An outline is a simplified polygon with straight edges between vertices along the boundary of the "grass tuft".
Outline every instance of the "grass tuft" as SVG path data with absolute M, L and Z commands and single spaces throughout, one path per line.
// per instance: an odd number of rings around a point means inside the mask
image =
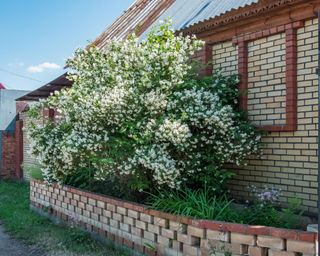
M 208 219 L 222 221 L 228 221 L 233 222 L 236 217 L 234 211 L 231 206 L 232 201 L 226 196 L 211 196 L 209 190 L 192 190 L 187 188 L 187 189 L 176 191 L 163 191 L 157 195 L 151 195 L 149 202 L 151 208 L 166 212 L 177 215 L 190 216 L 200 219 Z
M 29 186 L 27 183 L 4 181 L 0 181 L 0 220 L 4 225 L 7 232 L 14 237 L 23 241 L 24 243 L 37 246 L 47 252 L 47 255 L 82 256 L 102 256 L 106 255 L 111 256 L 123 256 L 130 255 L 129 251 L 124 248 L 116 248 L 114 244 L 110 242 L 106 245 L 92 239 L 89 234 L 76 228 L 55 225 L 47 218 L 37 215 L 29 209 Z

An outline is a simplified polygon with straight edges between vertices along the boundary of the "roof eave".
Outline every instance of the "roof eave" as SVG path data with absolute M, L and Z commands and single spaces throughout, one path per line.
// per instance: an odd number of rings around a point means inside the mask
M 65 73 L 60 76 L 47 84 L 44 85 L 39 88 L 35 89 L 37 90 L 32 91 L 25 95 L 16 99 L 16 101 L 39 101 L 40 99 L 44 99 L 48 97 L 52 93 L 55 91 L 59 91 L 64 88 L 66 88 L 72 86 L 72 81 L 68 80 L 66 76 L 67 76 L 67 73 Z
M 218 16 L 199 22 L 181 30 L 177 31 L 177 33 L 182 33 L 185 35 L 190 35 L 194 34 L 198 35 L 217 28 L 238 22 L 248 19 L 260 16 L 266 14 L 271 12 L 269 11 L 274 11 L 282 9 L 288 6 L 299 5 L 297 4 L 303 3 L 312 2 L 312 0 L 261 0 L 257 3 L 254 3 L 237 9 L 233 9 Z

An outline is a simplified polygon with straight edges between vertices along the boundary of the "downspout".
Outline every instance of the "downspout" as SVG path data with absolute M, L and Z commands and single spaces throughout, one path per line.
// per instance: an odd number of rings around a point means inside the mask
M 317 179 L 318 183 L 318 199 L 317 203 L 318 209 L 318 242 L 317 255 L 319 255 L 320 253 L 320 128 L 319 124 L 320 116 L 320 10 L 317 11 L 318 25 L 318 67 L 316 72 L 318 76 L 318 125 L 317 123 L 318 131 L 318 175 Z

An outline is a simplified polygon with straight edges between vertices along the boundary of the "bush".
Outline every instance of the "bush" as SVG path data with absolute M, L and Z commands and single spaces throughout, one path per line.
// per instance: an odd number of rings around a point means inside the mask
M 223 183 L 231 175 L 222 169 L 224 163 L 233 163 L 240 165 L 247 156 L 258 152 L 260 136 L 237 108 L 237 76 L 224 76 L 217 71 L 212 77 L 199 78 L 190 60 L 192 55 L 204 45 L 193 37 L 176 36 L 168 23 L 163 25 L 151 32 L 145 41 L 141 41 L 133 35 L 129 39 L 121 41 L 110 41 L 102 51 L 94 47 L 77 50 L 74 57 L 66 63 L 71 70 L 69 77 L 73 82 L 72 88 L 58 92 L 32 109 L 29 115 L 35 119 L 29 130 L 33 143 L 33 152 L 40 160 L 45 178 L 49 181 L 72 181 L 90 183 L 90 179 L 106 181 L 116 176 L 134 191 L 155 191 L 155 189 L 172 189 L 185 186 L 203 189 L 205 183 L 214 192 L 223 190 Z M 59 123 L 48 120 L 42 127 L 36 124 L 42 108 L 55 108 L 59 115 Z
M 78 169 L 74 174 L 66 176 L 62 181 L 63 184 L 79 188 L 93 192 L 103 194 L 110 196 L 117 197 L 122 199 L 136 202 L 140 203 L 144 203 L 148 195 L 144 193 L 134 190 L 128 186 L 123 185 L 129 182 L 123 177 L 116 176 L 111 176 L 106 180 L 98 180 L 94 179 L 93 172 L 83 169 L 85 170 Z

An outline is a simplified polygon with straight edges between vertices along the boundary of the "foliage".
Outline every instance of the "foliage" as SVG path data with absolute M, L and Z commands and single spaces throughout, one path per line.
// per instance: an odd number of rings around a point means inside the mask
M 78 229 L 64 226 L 55 226 L 50 220 L 32 212 L 29 207 L 29 185 L 25 183 L 9 182 L 0 181 L 0 219 L 5 229 L 9 234 L 18 239 L 37 248 L 45 255 L 82 256 L 80 255 L 95 256 L 120 256 L 131 255 L 125 248 L 116 248 L 111 242 L 107 242 L 107 246 L 91 239 L 90 235 Z
M 289 198 L 288 201 L 288 207 L 281 210 L 281 215 L 280 213 L 281 218 L 280 222 L 282 223 L 281 226 L 287 228 L 298 228 L 300 227 L 300 223 L 301 217 L 305 211 L 301 210 L 301 200 L 297 198 Z
M 296 198 L 289 200 L 288 208 L 278 209 L 279 203 L 280 191 L 274 188 L 265 188 L 261 190 L 254 188 L 255 200 L 250 204 L 246 206 L 234 204 L 226 195 L 212 196 L 212 193 L 208 189 L 200 190 L 193 190 L 186 188 L 187 189 L 168 191 L 162 191 L 155 195 L 151 195 L 149 199 L 149 204 L 151 208 L 177 215 L 189 216 L 201 219 L 206 219 L 246 224 L 259 225 L 287 228 L 301 228 L 299 220 L 304 211 L 299 210 L 302 202 Z
M 255 198 L 252 203 L 245 208 L 240 215 L 240 220 L 244 223 L 250 224 L 254 224 L 277 227 L 294 228 L 298 228 L 300 224 L 300 218 L 304 211 L 300 210 L 301 206 L 301 200 L 295 198 L 289 199 L 287 208 L 284 208 L 279 211 L 280 205 L 279 201 L 281 194 L 281 190 L 274 188 L 270 188 L 266 187 L 260 190 L 255 187 L 251 187 L 251 191 Z
M 179 215 L 190 216 L 201 219 L 209 219 L 223 221 L 235 221 L 236 215 L 234 211 L 231 206 L 232 200 L 228 199 L 227 195 L 219 196 L 212 196 L 208 190 L 192 190 L 187 188 L 182 190 L 164 191 L 156 195 L 151 195 L 149 203 L 152 208 L 163 211 L 173 214 Z
M 41 168 L 41 166 L 34 164 L 23 164 L 22 168 L 23 168 L 25 175 L 34 179 L 42 180 L 44 179 L 43 174 Z
M 107 195 L 120 198 L 125 200 L 134 201 L 140 203 L 144 203 L 146 199 L 147 194 L 139 192 L 134 190 L 128 186 L 124 186 L 123 184 L 127 184 L 128 182 L 125 177 L 119 176 L 121 177 L 115 175 L 110 177 L 106 180 L 98 180 L 94 179 L 93 174 L 90 170 L 82 169 L 84 170 L 79 169 L 75 173 L 71 175 L 67 175 L 62 181 L 63 184 L 84 189 L 89 191 Z
M 222 170 L 224 163 L 234 163 L 240 165 L 247 156 L 258 152 L 260 137 L 256 130 L 237 109 L 237 76 L 224 76 L 218 72 L 211 77 L 199 78 L 190 60 L 192 55 L 204 45 L 194 37 L 176 36 L 170 27 L 170 23 L 165 23 L 148 35 L 147 39 L 141 41 L 133 35 L 126 40 L 119 41 L 115 40 L 109 42 L 103 50 L 93 47 L 77 50 L 74 57 L 66 63 L 71 70 L 69 77 L 73 82 L 73 88 L 57 92 L 30 111 L 30 116 L 35 119 L 29 130 L 33 143 L 33 153 L 38 156 L 46 180 L 63 182 L 83 171 L 82 180 L 89 172 L 88 179 L 107 180 L 115 176 L 125 177 L 126 185 L 136 191 L 168 188 L 173 189 L 181 186 L 202 187 L 207 184 L 215 191 L 222 189 L 224 181 L 231 175 Z M 57 109 L 59 122 L 47 121 L 42 127 L 35 124 L 43 108 Z

